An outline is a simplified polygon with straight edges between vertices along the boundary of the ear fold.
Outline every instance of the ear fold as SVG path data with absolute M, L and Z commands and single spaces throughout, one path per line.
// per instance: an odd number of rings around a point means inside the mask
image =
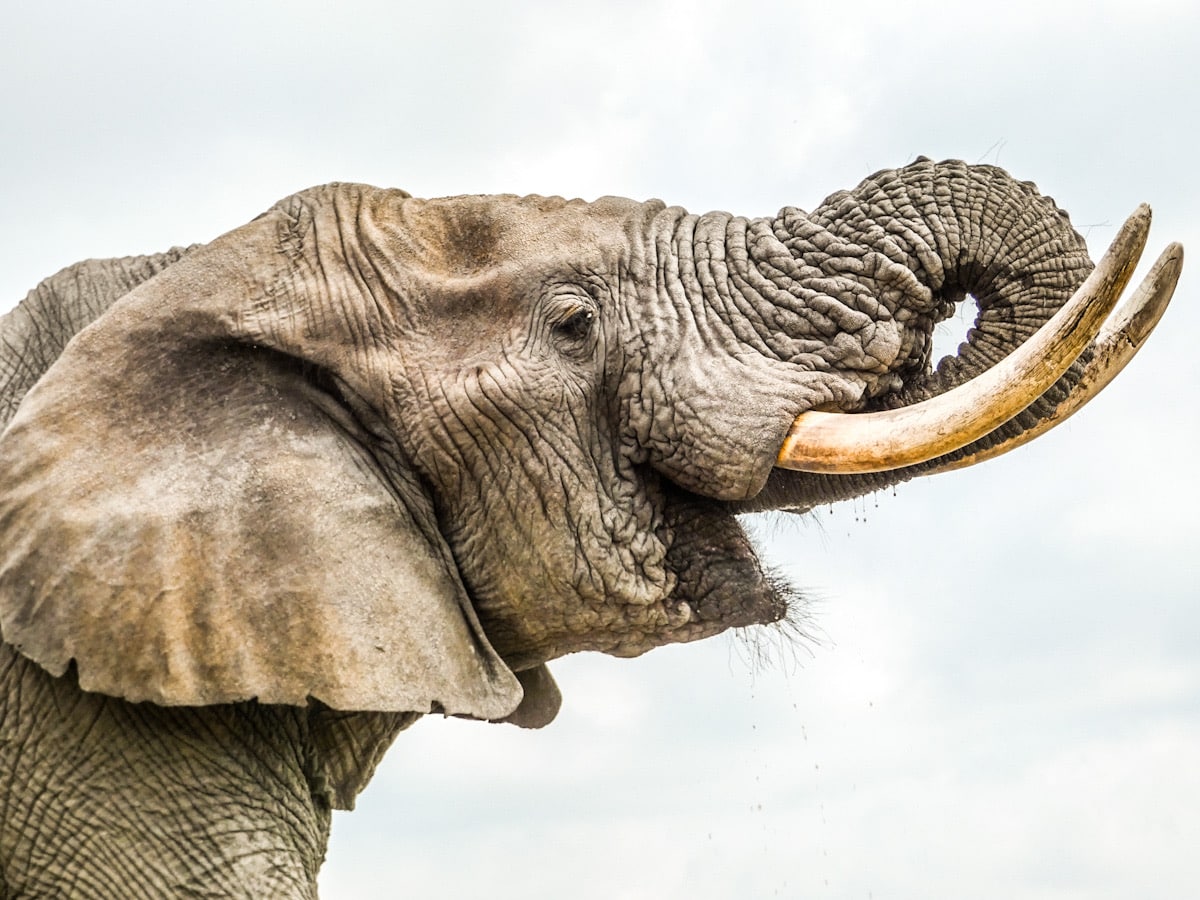
M 221 338 L 209 315 L 171 307 L 173 269 L 123 299 L 73 341 L 27 397 L 0 441 L 0 629 L 4 640 L 57 676 L 74 660 L 82 689 L 167 705 L 200 705 L 246 700 L 303 705 L 313 696 L 336 710 L 429 711 L 498 720 L 515 713 L 523 694 L 517 679 L 491 648 L 474 614 L 424 492 L 402 466 L 381 462 L 366 431 L 328 389 L 307 376 L 303 364 L 277 352 Z M 528 700 L 544 708 L 544 684 Z
M 553 677 L 544 664 L 516 673 L 523 691 L 523 698 L 518 708 L 500 721 L 529 729 L 541 728 L 549 724 L 556 717 L 561 705 L 561 693 Z

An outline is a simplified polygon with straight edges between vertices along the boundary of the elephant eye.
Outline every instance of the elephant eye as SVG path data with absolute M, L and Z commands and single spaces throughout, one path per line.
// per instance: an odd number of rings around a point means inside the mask
M 573 309 L 553 326 L 555 333 L 566 340 L 576 343 L 584 341 L 590 334 L 595 317 L 595 311 L 582 305 Z

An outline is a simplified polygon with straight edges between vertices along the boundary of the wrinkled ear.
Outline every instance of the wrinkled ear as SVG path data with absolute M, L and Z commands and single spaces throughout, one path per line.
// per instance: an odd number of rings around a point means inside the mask
M 542 728 L 554 720 L 561 706 L 562 699 L 560 691 L 548 668 L 544 664 L 516 673 L 523 690 L 523 698 L 518 708 L 500 721 L 529 729 Z
M 75 338 L 26 398 L 0 441 L 0 631 L 4 640 L 57 676 L 75 660 L 81 688 L 138 701 L 172 705 L 201 705 L 244 700 L 303 705 L 313 696 L 334 709 L 437 712 L 496 720 L 514 714 L 523 696 L 518 680 L 492 649 L 478 623 L 424 491 L 400 464 L 381 462 L 371 436 L 337 395 L 337 389 L 290 356 L 249 344 L 205 338 L 206 321 L 162 310 L 169 298 L 142 294 L 157 289 L 148 281 Z

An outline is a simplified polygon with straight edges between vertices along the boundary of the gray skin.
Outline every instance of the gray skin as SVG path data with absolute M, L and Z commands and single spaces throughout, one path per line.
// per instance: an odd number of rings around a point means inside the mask
M 811 214 L 787 207 L 776 218 L 751 220 L 607 197 L 594 203 L 504 196 L 416 200 L 399 191 L 337 184 L 300 192 L 211 244 L 149 257 L 81 263 L 45 281 L 0 326 L 0 635 L 0 896 L 313 896 L 333 808 L 349 808 L 398 731 L 429 711 L 537 727 L 553 719 L 560 698 L 544 663 L 582 649 L 626 656 L 738 627 L 783 622 L 799 611 L 800 595 L 764 571 L 734 514 L 761 509 L 806 510 L 922 475 L 947 459 L 875 476 L 808 475 L 774 469 L 775 454 L 795 415 L 815 407 L 851 412 L 915 403 L 974 376 L 1034 332 L 1091 271 L 1084 244 L 1052 202 L 998 169 L 922 160 L 830 197 Z M 929 372 L 933 328 L 969 291 L 982 311 L 958 357 Z M 1052 412 L 1078 377 L 1078 365 L 1026 412 L 961 454 L 1004 439 Z

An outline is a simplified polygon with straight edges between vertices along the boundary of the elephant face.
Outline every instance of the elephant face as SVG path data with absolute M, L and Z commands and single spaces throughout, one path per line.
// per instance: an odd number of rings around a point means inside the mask
M 997 362 L 1054 315 L 1092 270 L 1082 241 L 1050 201 L 996 169 L 922 161 L 831 197 L 812 214 L 786 208 L 774 219 L 748 220 L 608 197 L 591 204 L 554 198 L 460 197 L 428 201 L 360 185 L 333 185 L 300 193 L 141 283 L 74 339 L 25 399 L 0 442 L 0 622 L 5 640 L 57 675 L 75 659 L 81 687 L 136 700 L 199 705 L 249 699 L 302 705 L 312 696 L 337 709 L 432 711 L 539 724 L 553 715 L 556 695 L 541 663 L 580 649 L 634 656 L 656 646 L 785 618 L 793 592 L 763 571 L 735 516 L 751 508 L 807 509 L 993 453 L 1052 421 L 1097 353 L 1080 345 L 1011 410 L 954 444 L 881 470 L 777 469 L 780 446 L 821 411 L 864 412 L 863 423 L 954 389 Z M 931 329 L 970 291 L 981 307 L 975 331 L 957 357 L 930 371 Z
M 389 223 L 375 234 L 368 253 L 393 280 L 388 293 L 417 325 L 397 328 L 374 370 L 381 380 L 362 391 L 385 401 L 378 412 L 433 495 L 439 523 L 490 642 L 510 666 L 524 668 L 579 649 L 633 655 L 665 642 L 695 639 L 735 626 L 772 622 L 785 614 L 785 600 L 763 575 L 732 512 L 708 496 L 747 493 L 766 476 L 790 418 L 747 362 L 726 363 L 737 342 L 723 335 L 721 351 L 689 346 L 696 311 L 660 302 L 656 243 L 667 240 L 682 211 L 613 198 L 587 205 L 554 199 L 489 197 L 417 201 L 372 211 L 373 221 Z M 717 447 L 703 446 L 704 414 L 693 410 L 693 449 L 669 457 L 654 448 L 673 425 L 668 417 L 653 415 L 652 399 L 695 374 L 717 385 L 698 383 L 691 396 L 702 403 L 709 394 L 715 416 L 742 421 L 708 423 Z M 730 440 L 742 430 L 759 436 L 741 447 Z M 664 350 L 676 363 L 655 371 Z M 720 467 L 703 465 L 706 452 L 720 459 Z

